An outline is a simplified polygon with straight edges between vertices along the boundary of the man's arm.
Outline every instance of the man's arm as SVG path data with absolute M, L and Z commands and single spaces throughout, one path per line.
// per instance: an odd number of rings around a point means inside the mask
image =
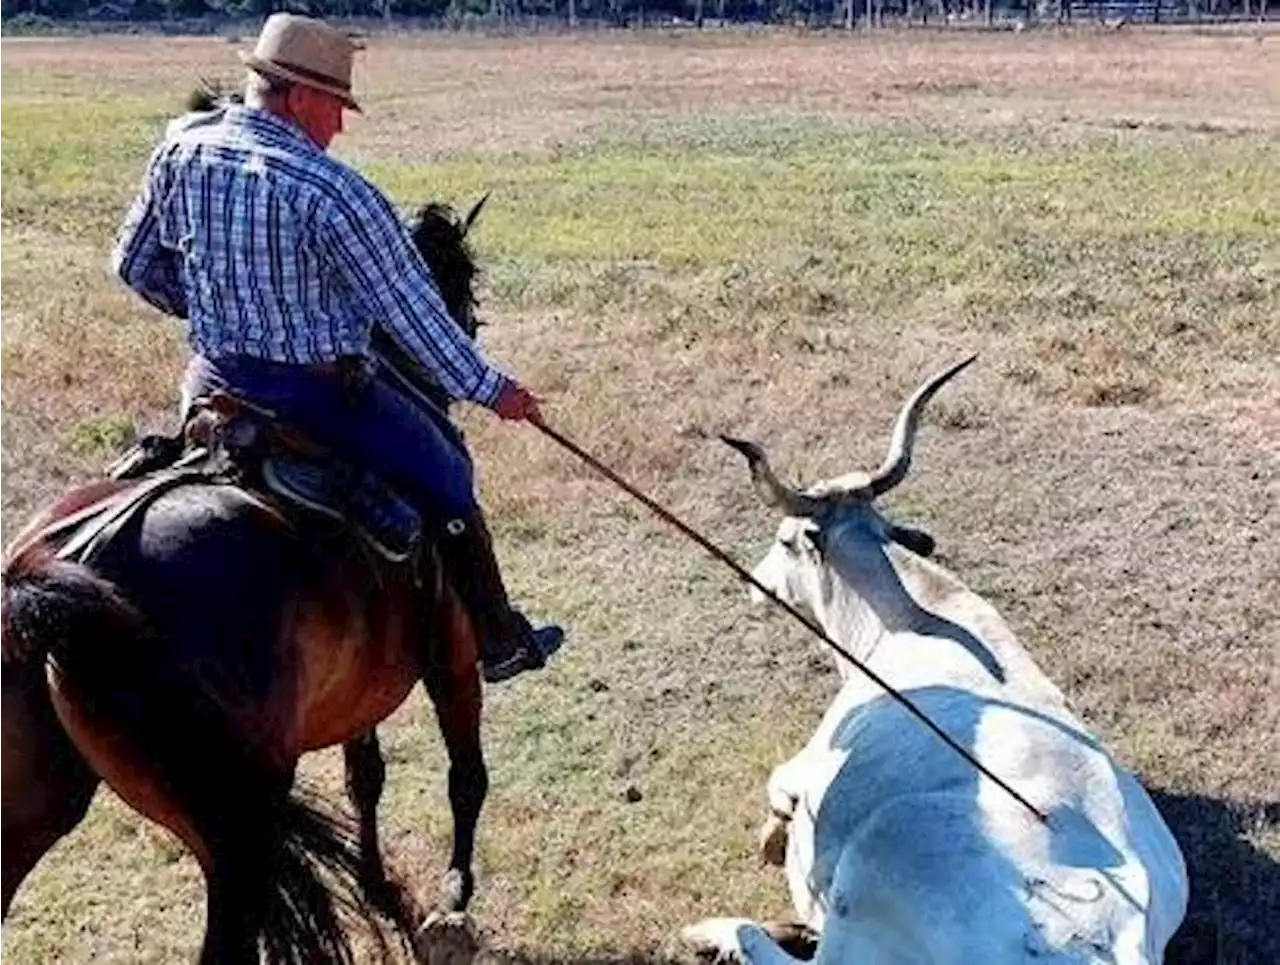
M 187 306 L 178 253 L 161 245 L 159 215 L 155 204 L 164 174 L 161 159 L 162 146 L 153 156 L 148 166 L 141 190 L 129 210 L 117 238 L 111 257 L 111 270 L 145 300 L 163 312 L 181 318 L 187 318 Z
M 478 346 L 452 320 L 428 268 L 409 240 L 393 207 L 378 191 L 358 177 L 353 177 L 349 189 L 332 199 L 324 221 L 325 243 L 351 290 L 363 304 L 370 317 L 378 319 L 411 356 L 433 373 L 444 390 L 454 399 L 467 399 L 494 409 L 505 388 L 510 392 L 511 379 L 485 359 Z

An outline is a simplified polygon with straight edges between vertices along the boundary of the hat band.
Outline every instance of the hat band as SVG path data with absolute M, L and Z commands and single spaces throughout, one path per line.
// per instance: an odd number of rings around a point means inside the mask
M 281 60 L 267 59 L 266 63 L 275 65 L 296 74 L 305 79 L 328 86 L 335 87 L 347 92 L 351 91 L 351 85 L 349 81 L 344 81 L 332 76 Z

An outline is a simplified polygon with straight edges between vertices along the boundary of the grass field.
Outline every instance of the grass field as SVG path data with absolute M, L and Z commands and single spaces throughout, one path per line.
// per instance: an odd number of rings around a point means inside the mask
M 749 562 L 774 532 L 733 455 L 680 433 L 693 424 L 762 440 L 791 478 L 812 479 L 879 462 L 896 406 L 923 375 L 972 350 L 983 360 L 936 401 L 894 510 L 936 533 L 944 561 L 994 602 L 1086 719 L 1154 791 L 1192 866 L 1192 908 L 1171 962 L 1280 962 L 1280 222 L 1280 33 L 1156 32 L 803 36 L 784 32 L 498 39 L 417 35 L 371 38 L 358 81 L 366 106 L 337 148 L 406 203 L 494 194 L 480 228 L 489 352 L 543 392 L 552 422 Z M 729 576 L 532 432 L 465 415 L 505 564 L 521 601 L 569 625 L 573 641 L 550 671 L 492 693 L 486 724 L 493 785 L 481 830 L 477 916 L 497 957 L 526 962 L 656 961 L 683 955 L 670 938 L 678 926 L 709 914 L 781 915 L 788 905 L 780 876 L 757 867 L 753 847 L 768 770 L 800 747 L 834 689 L 828 658 L 776 616 L 750 607 Z M 3 41 L 3 528 L 8 537 L 41 501 L 102 465 L 135 431 L 168 425 L 184 351 L 181 332 L 117 288 L 103 267 L 111 236 L 160 127 L 198 76 L 233 77 L 234 47 L 221 39 Z M 8 962 L 169 961 L 189 957 L 201 936 L 203 891 L 194 861 L 103 791 L 86 822 L 50 855 L 20 893 L 2 940 Z M 426 703 L 416 695 L 382 730 L 390 767 L 384 827 L 396 861 L 428 896 L 446 859 L 449 830 L 440 748 Z M 326 753 L 307 768 L 336 798 L 339 760 Z

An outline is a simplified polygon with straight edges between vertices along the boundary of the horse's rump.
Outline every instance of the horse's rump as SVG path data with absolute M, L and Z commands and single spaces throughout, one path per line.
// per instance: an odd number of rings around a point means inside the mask
M 144 620 L 148 632 L 131 643 L 131 651 L 111 654 L 117 666 L 151 674 L 161 669 L 194 686 L 242 725 L 246 741 L 285 757 L 373 725 L 401 701 L 420 674 L 420 594 L 407 567 L 388 565 L 363 549 L 358 538 L 332 523 L 294 526 L 259 495 L 227 483 L 190 481 L 163 492 L 120 527 L 109 542 L 95 548 L 91 568 L 81 579 L 69 580 L 67 565 L 53 558 L 54 547 L 31 544 L 5 567 L 6 609 L 19 600 L 48 617 L 90 612 L 84 605 L 52 605 L 51 587 L 80 598 L 89 573 L 102 589 Z M 19 654 L 31 636 L 5 633 L 6 660 Z M 83 648 L 93 644 L 66 627 L 54 635 Z M 335 715 L 342 702 L 352 705 Z
M 219 696 L 239 716 L 274 734 L 281 750 L 290 754 L 347 738 L 374 724 L 398 705 L 420 675 L 419 648 L 421 603 L 407 567 L 389 565 L 368 552 L 345 528 L 322 522 L 292 530 L 254 496 L 229 485 L 180 489 L 156 503 L 140 528 L 137 559 L 126 576 L 134 598 L 170 639 L 181 641 L 175 657 Z

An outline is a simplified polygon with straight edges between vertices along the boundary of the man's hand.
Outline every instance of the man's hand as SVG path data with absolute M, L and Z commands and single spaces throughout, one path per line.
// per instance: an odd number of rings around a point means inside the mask
M 514 381 L 508 381 L 501 390 L 493 408 L 502 419 L 516 421 L 529 421 L 536 424 L 542 421 L 538 399 L 525 387 Z

